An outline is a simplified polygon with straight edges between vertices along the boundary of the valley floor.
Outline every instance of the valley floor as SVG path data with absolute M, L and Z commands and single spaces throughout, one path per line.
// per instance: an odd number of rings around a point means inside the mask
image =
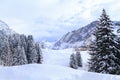
M 87 52 L 88 51 L 82 51 L 81 54 L 83 61 L 82 60 L 83 64 L 83 68 L 78 69 L 78 70 L 70 68 L 69 65 L 70 54 L 74 53 L 74 50 L 72 49 L 56 50 L 44 49 L 42 50 L 43 54 L 43 64 L 32 64 L 19 66 L 9 67 L 4 67 L 0 66 L 0 80 L 120 80 L 120 76 L 115 75 L 103 74 L 88 72 L 87 69 L 87 64 L 89 56 Z

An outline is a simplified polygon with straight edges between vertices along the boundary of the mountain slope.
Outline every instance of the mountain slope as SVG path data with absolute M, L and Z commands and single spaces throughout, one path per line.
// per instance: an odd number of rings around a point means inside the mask
M 94 21 L 89 24 L 77 30 L 75 30 L 71 32 L 69 32 L 66 34 L 59 40 L 55 43 L 53 48 L 56 49 L 60 49 L 72 47 L 76 47 L 77 45 L 77 47 L 90 45 L 89 44 L 92 38 L 92 33 L 95 29 L 97 24 L 97 21 Z M 115 33 L 118 33 L 116 31 L 119 27 L 120 29 L 120 22 L 119 21 L 115 21 L 114 20 L 113 25 L 115 28 Z
M 10 35 L 15 33 L 16 32 L 9 28 L 9 27 L 6 23 L 0 20 L 0 32 L 1 32 L 7 35 Z

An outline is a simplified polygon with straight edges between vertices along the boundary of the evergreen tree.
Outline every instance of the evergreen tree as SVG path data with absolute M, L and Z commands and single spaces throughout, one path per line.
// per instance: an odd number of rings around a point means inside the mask
M 81 67 L 82 67 L 82 61 L 80 52 L 76 52 L 76 57 L 78 66 Z
M 37 63 L 40 63 L 41 65 L 42 61 L 42 54 L 41 49 L 39 45 L 39 44 L 36 43 L 35 46 L 36 46 L 37 56 L 37 60 L 38 58 Z
M 71 54 L 70 59 L 70 67 L 75 69 L 79 68 L 78 67 L 76 56 L 75 54 Z
M 14 55 L 14 52 L 15 48 L 19 47 L 17 46 L 21 44 L 19 43 L 21 43 L 19 34 L 13 34 L 8 36 L 9 45 L 12 55 Z
M 120 29 L 117 30 L 118 35 L 116 39 L 118 43 L 118 47 L 120 51 Z
M 20 46 L 23 46 L 25 51 L 25 55 L 27 52 L 27 39 L 25 35 L 20 35 L 20 39 L 21 41 Z
M 8 37 L 2 32 L 0 32 L 0 59 L 2 63 L 2 65 L 7 66 L 12 66 L 12 54 L 9 46 Z
M 18 46 L 15 48 L 14 49 L 13 61 L 13 65 L 21 65 L 29 63 L 27 61 L 27 59 L 25 53 L 25 51 L 23 47 L 19 46 Z
M 16 47 L 20 44 L 21 44 L 20 35 L 18 34 L 14 34 L 9 36 L 9 40 L 10 48 L 12 49 Z
M 37 63 L 38 59 L 38 55 L 36 50 L 35 43 L 33 39 L 32 35 L 29 35 L 27 39 L 27 54 L 26 52 L 27 55 L 28 63 Z
M 117 33 L 120 33 L 120 27 L 117 31 Z
M 24 48 L 23 46 L 25 45 L 23 44 L 27 42 L 25 42 L 23 37 L 20 37 L 23 35 L 16 34 L 12 34 L 14 35 L 10 35 L 9 38 L 10 49 L 12 53 L 13 62 L 12 63 L 13 67 L 15 65 L 20 65 L 27 64 L 27 60 Z M 27 45 L 26 44 L 26 46 L 27 46 Z
M 119 50 L 117 46 L 117 41 L 115 40 L 116 36 L 113 32 L 112 22 L 109 17 L 106 13 L 104 9 L 103 8 L 103 12 L 102 15 L 101 15 L 97 26 L 95 31 L 93 35 L 95 36 L 95 40 L 94 41 L 90 47 L 90 52 L 91 58 L 89 64 L 89 71 L 91 71 L 101 73 L 116 74 L 120 74 L 120 54 Z

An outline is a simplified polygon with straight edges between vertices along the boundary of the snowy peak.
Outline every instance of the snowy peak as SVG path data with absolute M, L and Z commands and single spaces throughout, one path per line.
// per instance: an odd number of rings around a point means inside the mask
M 0 20 L 0 31 L 6 34 L 7 35 L 14 34 L 15 32 L 11 29 L 9 27 L 6 23 Z
M 71 32 L 69 32 L 66 34 L 58 41 L 54 44 L 54 48 L 57 49 L 66 48 L 71 47 L 80 46 L 84 45 L 87 39 L 91 36 L 92 32 L 94 29 L 97 23 L 97 21 L 93 21 L 93 22 L 77 30 L 75 30 Z
M 56 49 L 60 49 L 72 47 L 76 47 L 85 46 L 89 45 L 92 37 L 92 33 L 95 29 L 98 21 L 94 21 L 89 24 L 77 30 L 75 30 L 71 32 L 69 32 L 66 34 L 59 40 L 55 43 L 53 48 Z M 113 25 L 115 29 L 114 30 L 117 35 L 117 33 L 118 28 L 120 28 L 120 21 L 113 21 Z

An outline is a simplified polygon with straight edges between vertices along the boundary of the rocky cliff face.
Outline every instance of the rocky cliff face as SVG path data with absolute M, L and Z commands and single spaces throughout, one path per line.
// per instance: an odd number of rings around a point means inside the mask
M 66 34 L 59 40 L 55 43 L 53 48 L 56 49 L 66 48 L 71 47 L 76 47 L 77 45 L 77 47 L 89 45 L 90 42 L 92 38 L 92 33 L 95 29 L 97 24 L 97 21 L 94 21 L 89 24 L 77 30 L 75 30 L 71 32 L 69 32 Z M 116 32 L 119 27 L 120 29 L 120 22 L 119 21 L 115 21 L 114 20 L 113 25 L 115 28 L 115 33 L 118 33 Z

